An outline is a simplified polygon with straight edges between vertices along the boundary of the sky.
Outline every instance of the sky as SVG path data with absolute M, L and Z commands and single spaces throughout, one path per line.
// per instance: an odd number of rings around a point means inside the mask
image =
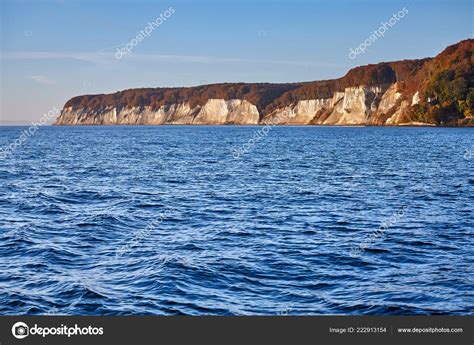
M 473 36 L 473 0 L 413 0 L 409 1 L 355 0 L 238 0 L 202 1 L 102 0 L 91 1 L 77 0 L 0 0 L 0 71 L 1 75 L 0 108 L 0 124 L 23 124 L 38 120 L 51 109 L 61 109 L 68 99 L 77 95 L 109 93 L 130 88 L 188 86 L 226 82 L 294 82 L 339 78 L 353 67 L 379 62 L 435 56 L 447 46 Z M 387 26 L 384 34 L 371 43 L 364 52 L 351 57 L 350 53 L 399 11 L 406 11 L 392 26 Z M 128 45 L 129 50 L 123 55 L 116 50 Z M 152 28 L 149 22 L 160 23 Z

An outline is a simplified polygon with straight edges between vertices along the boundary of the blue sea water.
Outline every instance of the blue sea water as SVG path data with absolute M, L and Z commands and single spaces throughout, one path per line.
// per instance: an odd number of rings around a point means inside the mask
M 473 216 L 474 194 L 474 131 L 468 128 L 294 127 L 273 127 L 263 134 L 262 127 L 196 126 L 128 127 L 42 127 L 0 163 L 0 314 L 115 315 L 155 314 L 160 315 L 316 315 L 323 314 L 382 315 L 405 314 L 472 314 L 474 309 L 474 279 Z M 0 127 L 0 148 L 14 142 L 27 127 Z

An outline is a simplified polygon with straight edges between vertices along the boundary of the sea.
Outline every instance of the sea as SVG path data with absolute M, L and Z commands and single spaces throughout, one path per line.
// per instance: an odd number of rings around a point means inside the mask
M 474 314 L 474 133 L 473 128 L 389 127 L 241 126 L 47 126 L 31 130 L 26 126 L 0 126 L 0 301 L 0 315 L 276 315 L 445 315 Z

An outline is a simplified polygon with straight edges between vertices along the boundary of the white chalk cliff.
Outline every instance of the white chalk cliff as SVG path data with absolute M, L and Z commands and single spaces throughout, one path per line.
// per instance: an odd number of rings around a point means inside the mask
M 414 94 L 411 102 L 401 100 L 401 94 L 398 90 L 397 83 L 380 85 L 349 87 L 342 92 L 335 92 L 331 98 L 312 99 L 302 100 L 288 106 L 276 109 L 269 114 L 261 114 L 255 105 L 246 100 L 238 99 L 208 99 L 203 106 L 197 105 L 192 108 L 188 102 L 167 104 L 153 110 L 150 106 L 126 108 L 108 107 L 90 109 L 86 107 L 65 107 L 55 124 L 64 125 L 138 125 L 189 124 L 206 125 L 239 124 L 247 125 L 265 123 L 303 125 L 309 124 L 324 125 L 389 125 L 398 124 L 402 121 L 403 115 L 410 103 L 414 104 L 420 100 L 418 94 Z
M 64 125 L 111 125 L 115 124 L 124 125 L 128 124 L 135 125 L 144 125 L 149 124 L 153 125 L 172 124 L 255 124 L 259 123 L 259 113 L 256 107 L 245 100 L 234 99 L 230 100 L 216 99 L 209 99 L 204 106 L 198 106 L 191 108 L 188 103 L 171 104 L 162 106 L 158 110 L 153 110 L 148 106 L 116 109 L 116 107 L 108 107 L 99 109 L 79 108 L 70 107 L 64 108 L 56 123 Z

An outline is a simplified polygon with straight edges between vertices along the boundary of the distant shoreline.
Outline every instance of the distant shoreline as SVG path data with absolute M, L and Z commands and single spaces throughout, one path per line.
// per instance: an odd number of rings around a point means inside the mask
M 263 127 L 267 124 L 79 124 L 73 125 L 67 124 L 49 124 L 42 127 Z M 438 125 L 432 124 L 410 123 L 400 123 L 402 124 L 388 125 L 376 125 L 372 124 L 368 125 L 328 125 L 296 124 L 277 124 L 271 126 L 278 127 L 306 127 L 337 128 L 353 128 L 376 127 L 381 128 L 385 127 L 390 128 L 404 127 L 423 128 L 472 128 L 474 125 Z M 28 123 L 22 124 L 0 124 L 0 127 L 28 127 L 32 125 Z

